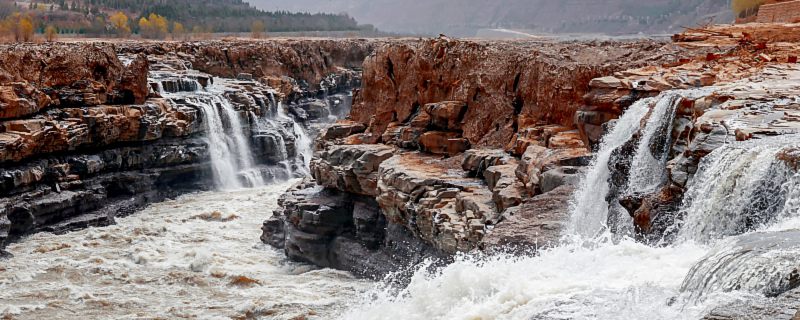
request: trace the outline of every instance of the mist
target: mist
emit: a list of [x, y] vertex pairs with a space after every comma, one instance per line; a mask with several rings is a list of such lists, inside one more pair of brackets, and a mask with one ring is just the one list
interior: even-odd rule
[[432, 35], [440, 33], [457, 36], [475, 36], [486, 32], [506, 29], [535, 33], [596, 33], [617, 35], [628, 34], [661, 34], [678, 32], [684, 26], [691, 26], [710, 22], [727, 23], [733, 20], [728, 0], [570, 0], [562, 1], [540, 0], [316, 0], [251, 0], [252, 4], [264, 10], [279, 10], [335, 13], [347, 13], [363, 24], [371, 24], [383, 31], [409, 34]]

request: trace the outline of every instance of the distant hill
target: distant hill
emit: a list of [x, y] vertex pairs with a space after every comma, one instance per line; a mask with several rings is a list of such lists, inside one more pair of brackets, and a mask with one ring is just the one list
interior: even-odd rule
[[187, 30], [199, 28], [208, 32], [249, 32], [254, 21], [261, 21], [268, 31], [282, 32], [299, 31], [344, 31], [365, 29], [371, 29], [371, 26], [359, 26], [355, 19], [345, 14], [317, 13], [319, 14], [293, 13], [285, 10], [265, 11], [254, 7], [242, 0], [30, 0], [18, 1], [0, 0], [0, 18], [14, 11], [20, 11], [34, 15], [41, 24], [53, 24], [74, 33], [101, 33], [108, 28], [108, 17], [119, 10], [130, 16], [133, 32], [137, 31], [136, 21], [141, 17], [145, 17], [152, 13], [160, 14], [170, 20], [182, 23]]
[[730, 9], [730, 0], [402, 0], [251, 0], [252, 4], [267, 10], [292, 10], [297, 11], [347, 13], [364, 23], [374, 24], [378, 28], [386, 31], [431, 34], [443, 33], [466, 36], [474, 35], [479, 29], [496, 28], [524, 29], [540, 32], [565, 33], [569, 32], [623, 34], [646, 33], [651, 34], [676, 32], [683, 26], [689, 26], [712, 20], [717, 23], [730, 22], [734, 19]]

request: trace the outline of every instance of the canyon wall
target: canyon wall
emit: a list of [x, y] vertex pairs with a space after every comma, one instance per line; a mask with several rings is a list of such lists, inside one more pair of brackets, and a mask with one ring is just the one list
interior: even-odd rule
[[590, 142], [576, 124], [602, 134], [602, 125], [620, 114], [586, 111], [578, 118], [593, 79], [631, 68], [668, 63], [691, 53], [679, 47], [649, 40], [626, 42], [488, 42], [458, 41], [442, 37], [414, 43], [391, 43], [380, 48], [364, 62], [363, 85], [356, 95], [350, 116], [327, 129], [316, 142], [316, 153], [311, 165], [313, 180], [307, 180], [284, 196], [282, 207], [264, 226], [263, 241], [284, 249], [291, 258], [368, 275], [381, 275], [430, 255], [447, 257], [459, 252], [545, 246], [557, 240], [566, 220], [569, 202], [581, 173], [591, 160]]
[[[292, 130], [292, 123], [299, 122], [305, 131], [313, 132], [317, 122], [326, 121], [331, 113], [347, 112], [347, 96], [336, 96], [360, 84], [360, 75], [350, 67], [359, 66], [374, 44], [366, 41], [213, 42], [193, 43], [159, 43], [8, 45], [0, 47], [0, 213], [0, 249], [7, 241], [38, 231], [63, 232], [78, 228], [113, 223], [114, 217], [129, 214], [147, 204], [184, 192], [214, 188], [214, 151], [208, 139], [209, 110], [229, 108], [238, 122], [223, 114], [224, 123], [241, 123], [241, 128], [214, 128], [244, 134], [246, 145], [252, 146], [258, 174], [269, 180], [286, 174], [272, 170], [272, 166], [286, 167], [293, 174], [301, 174], [302, 163], [286, 164], [288, 158], [299, 157], [297, 129]], [[277, 113], [287, 113], [271, 127], [265, 129], [262, 120]], [[213, 87], [218, 93], [216, 97], [203, 93]]]

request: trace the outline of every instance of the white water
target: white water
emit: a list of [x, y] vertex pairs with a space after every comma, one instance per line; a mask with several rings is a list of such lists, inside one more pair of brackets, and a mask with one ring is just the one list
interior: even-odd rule
[[[174, 200], [152, 205], [143, 211], [126, 218], [117, 218], [118, 225], [83, 230], [61, 235], [38, 233], [6, 248], [15, 256], [0, 262], [0, 318], [19, 319], [242, 319], [248, 316], [266, 319], [332, 319], [350, 299], [371, 287], [370, 283], [355, 279], [346, 273], [332, 270], [317, 270], [306, 265], [285, 261], [284, 253], [259, 242], [261, 224], [276, 207], [276, 199], [291, 183], [286, 182], [260, 188], [223, 192], [207, 192], [186, 195]], [[247, 278], [257, 282], [247, 285]]]
[[[613, 151], [629, 141], [639, 129], [641, 120], [646, 116], [649, 106], [657, 100], [650, 98], [637, 101], [616, 122], [610, 133], [603, 137], [600, 148], [594, 159], [589, 171], [584, 178], [575, 200], [571, 205], [572, 214], [567, 234], [571, 234], [589, 238], [600, 235], [607, 229], [609, 217], [608, 203], [604, 197], [609, 191], [608, 179], [612, 176], [608, 166]], [[618, 219], [625, 219], [625, 216]]]
[[298, 156], [302, 158], [303, 167], [301, 169], [304, 176], [310, 175], [310, 165], [313, 155], [313, 141], [303, 128], [296, 122], [291, 119], [286, 113], [281, 102], [278, 102], [277, 109], [278, 110], [277, 115], [278, 119], [287, 120], [292, 120], [292, 129], [296, 138], [296, 142], [295, 145]]
[[784, 161], [778, 159], [778, 153], [800, 146], [800, 137], [791, 135], [731, 144], [716, 150], [702, 160], [698, 173], [691, 182], [682, 206], [685, 221], [678, 237], [684, 241], [708, 242], [713, 239], [744, 233], [749, 224], [753, 229], [776, 219], [785, 220], [797, 217], [800, 209], [800, 176]]
[[234, 189], [244, 187], [239, 178], [239, 162], [236, 158], [236, 145], [232, 144], [226, 132], [224, 123], [213, 100], [193, 99], [189, 100], [203, 109], [203, 114], [206, 125], [206, 134], [215, 183], [219, 187], [225, 189]]
[[[632, 162], [626, 194], [645, 193], [653, 192], [668, 178], [665, 166], [668, 159], [671, 142], [671, 132], [676, 109], [682, 98], [680, 94], [669, 91], [660, 97], [654, 107], [644, 127]], [[663, 139], [664, 150], [658, 150], [657, 154], [653, 154], [651, 147], [658, 139]]]
[[[243, 126], [238, 113], [226, 98], [218, 96], [215, 99], [229, 120], [233, 140], [239, 160], [238, 165], [244, 178], [247, 180], [247, 187], [263, 186], [265, 182], [264, 178], [259, 169], [255, 166], [255, 162], [253, 157], [249, 140], [250, 131], [249, 126]], [[244, 136], [247, 131], [248, 137]]]
[[[775, 243], [787, 237], [770, 238], [759, 234], [728, 238], [710, 242], [682, 241], [667, 247], [651, 247], [623, 236], [609, 234], [608, 204], [603, 196], [608, 193], [609, 163], [613, 150], [631, 140], [654, 102], [658, 118], [650, 118], [645, 124], [643, 140], [649, 140], [658, 133], [655, 125], [671, 120], [676, 101], [674, 96], [667, 94], [655, 99], [645, 99], [631, 106], [603, 140], [594, 162], [577, 194], [567, 235], [560, 246], [542, 251], [535, 256], [461, 257], [453, 264], [434, 270], [425, 266], [418, 269], [408, 287], [401, 289], [385, 288], [364, 296], [360, 304], [340, 319], [386, 319], [386, 315], [403, 315], [402, 319], [468, 319], [699, 319], [716, 307], [739, 301], [748, 301], [785, 284], [781, 279], [796, 266], [796, 257], [800, 250], [775, 250]], [[788, 175], [781, 184], [783, 192], [764, 195], [782, 199], [785, 203], [773, 224], [761, 225], [760, 231], [786, 230], [799, 227], [800, 177]], [[663, 158], [653, 157], [646, 142], [642, 141], [633, 159], [635, 170], [655, 170], [633, 180], [637, 186], [647, 187], [661, 179], [664, 170], [654, 163], [663, 163]], [[760, 171], [742, 167], [741, 174], [753, 176], [738, 185], [743, 190], [757, 189], [763, 180], [757, 179]], [[712, 155], [701, 170], [724, 172], [725, 164]], [[708, 190], [691, 190], [700, 197], [725, 187], [713, 182], [702, 183]], [[741, 248], [758, 248], [757, 252], [742, 260], [725, 258], [741, 256]], [[718, 197], [710, 208], [726, 207], [731, 199]], [[761, 158], [769, 165], [776, 154], [772, 153]], [[705, 218], [716, 217], [712, 211]], [[646, 151], [653, 159], [640, 154]], [[761, 179], [773, 179], [772, 174]], [[730, 243], [742, 243], [738, 248]], [[753, 146], [764, 142], [752, 141]], [[717, 225], [711, 221], [704, 225]]]

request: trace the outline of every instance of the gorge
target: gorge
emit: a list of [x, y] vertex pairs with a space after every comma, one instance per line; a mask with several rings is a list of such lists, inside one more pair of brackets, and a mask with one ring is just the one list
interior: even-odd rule
[[1, 167], [0, 242], [5, 256], [0, 262], [0, 314], [9, 319], [79, 318], [387, 319], [399, 315], [407, 319], [794, 319], [800, 307], [797, 254], [799, 246], [800, 73], [797, 25], [712, 26], [705, 32], [686, 31], [671, 40], [565, 41], [546, 39], [523, 41], [455, 40], [445, 36], [429, 39], [142, 42], [18, 45], [0, 49], [0, 155]]

